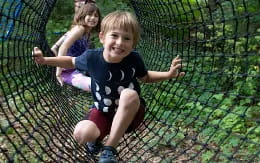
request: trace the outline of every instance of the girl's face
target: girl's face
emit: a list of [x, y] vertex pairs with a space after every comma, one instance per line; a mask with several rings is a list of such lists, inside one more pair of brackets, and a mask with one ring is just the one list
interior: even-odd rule
[[99, 20], [99, 16], [97, 12], [96, 11], [91, 14], [89, 15], [86, 15], [85, 20], [85, 25], [89, 27], [93, 27], [92, 28], [96, 26], [97, 25]]

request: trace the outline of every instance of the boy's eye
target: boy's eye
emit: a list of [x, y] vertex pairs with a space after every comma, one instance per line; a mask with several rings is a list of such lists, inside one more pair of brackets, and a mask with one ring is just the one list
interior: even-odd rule
[[117, 37], [117, 35], [115, 34], [111, 34], [112, 37]]

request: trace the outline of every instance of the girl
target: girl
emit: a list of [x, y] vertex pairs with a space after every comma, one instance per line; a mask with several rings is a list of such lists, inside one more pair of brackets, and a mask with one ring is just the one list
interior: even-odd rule
[[[92, 29], [99, 30], [100, 22], [100, 12], [97, 6], [93, 3], [87, 3], [82, 5], [75, 14], [73, 22], [70, 30], [63, 36], [59, 40], [55, 45], [51, 48], [56, 56], [62, 56], [66, 55], [75, 57], [80, 55], [89, 48], [89, 41], [90, 33]], [[83, 72], [80, 72], [74, 69], [62, 69], [57, 66], [56, 72], [56, 76], [59, 83], [63, 86], [63, 82], [81, 89], [86, 91], [90, 91], [90, 77], [84, 75]], [[59, 48], [59, 43], [61, 45]]]
[[[74, 8], [75, 14], [78, 10], [78, 9], [86, 3], [95, 3], [95, 0], [74, 0]], [[58, 50], [61, 45], [63, 42], [65, 38], [66, 34], [66, 33], [61, 37], [60, 38], [54, 45], [53, 45], [51, 49], [55, 55], [56, 56], [57, 56]]]

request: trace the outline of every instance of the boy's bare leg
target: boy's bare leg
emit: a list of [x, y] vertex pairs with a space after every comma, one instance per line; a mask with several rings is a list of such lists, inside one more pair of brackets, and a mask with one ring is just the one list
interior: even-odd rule
[[108, 140], [107, 140], [105, 145], [108, 146], [116, 147], [121, 137], [122, 137], [134, 118], [139, 108], [140, 102], [139, 97], [136, 91], [129, 89], [124, 89], [121, 93], [119, 102], [119, 106], [113, 120], [112, 125], [110, 132], [110, 134]]
[[80, 144], [84, 144], [88, 142], [95, 142], [100, 135], [100, 131], [97, 127], [96, 124], [91, 121], [87, 120], [82, 120], [84, 121], [80, 121], [75, 127], [74, 131], [73, 136], [78, 143]]

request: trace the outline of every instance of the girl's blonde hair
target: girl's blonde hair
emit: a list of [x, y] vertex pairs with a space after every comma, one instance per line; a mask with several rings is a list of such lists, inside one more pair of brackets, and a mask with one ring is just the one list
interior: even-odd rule
[[72, 23], [72, 27], [76, 25], [81, 25], [85, 26], [85, 19], [86, 15], [91, 15], [95, 12], [97, 13], [99, 18], [97, 26], [96, 26], [92, 29], [98, 31], [100, 30], [101, 16], [99, 8], [95, 5], [97, 4], [91, 3], [87, 3], [83, 5], [77, 10], [77, 11], [74, 16], [73, 22]]
[[122, 29], [129, 32], [129, 31], [133, 33], [134, 39], [133, 47], [135, 47], [137, 44], [139, 40], [140, 36], [140, 29], [139, 24], [136, 18], [132, 13], [125, 11], [116, 11], [109, 14], [102, 20], [101, 25], [101, 31], [104, 35], [108, 32], [115, 29]]

